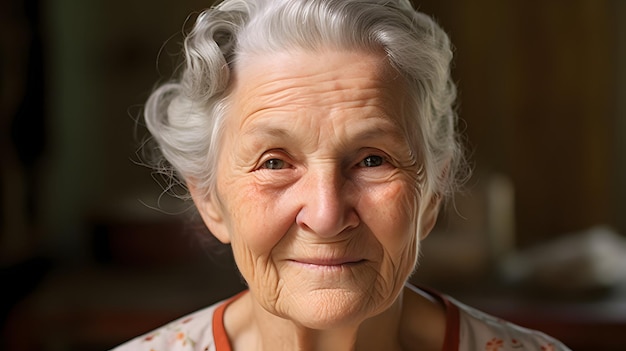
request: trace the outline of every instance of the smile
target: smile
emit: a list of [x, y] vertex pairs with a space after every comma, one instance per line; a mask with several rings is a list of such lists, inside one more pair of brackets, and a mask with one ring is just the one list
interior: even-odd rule
[[325, 267], [331, 268], [334, 267], [343, 267], [355, 265], [365, 262], [367, 260], [363, 259], [340, 258], [334, 259], [326, 259], [309, 258], [305, 259], [295, 259], [290, 261], [295, 263], [308, 266]]

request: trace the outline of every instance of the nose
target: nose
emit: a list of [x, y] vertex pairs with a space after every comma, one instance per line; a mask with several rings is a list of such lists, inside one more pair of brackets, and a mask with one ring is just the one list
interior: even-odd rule
[[300, 227], [319, 236], [329, 238], [339, 234], [348, 229], [357, 227], [360, 221], [358, 214], [354, 206], [355, 194], [353, 185], [345, 179], [340, 172], [327, 170], [314, 172], [308, 171], [300, 186], [297, 190], [301, 202], [301, 206], [296, 217], [296, 224]]

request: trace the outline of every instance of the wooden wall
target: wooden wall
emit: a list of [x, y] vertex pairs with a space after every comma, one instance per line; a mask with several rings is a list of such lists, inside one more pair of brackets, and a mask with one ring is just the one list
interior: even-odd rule
[[617, 194], [624, 187], [619, 162], [623, 155], [619, 141], [625, 137], [623, 116], [618, 116], [617, 89], [626, 83], [618, 80], [618, 22], [626, 20], [623, 6], [616, 1], [577, 0], [573, 1], [503, 1], [494, 0], [464, 1], [421, 1], [420, 9], [433, 14], [450, 34], [456, 49], [456, 62], [454, 74], [459, 86], [459, 114], [464, 121], [477, 175], [469, 184], [477, 184], [485, 174], [493, 172], [506, 174], [513, 180], [516, 192], [516, 228], [518, 245], [523, 245], [602, 223], [617, 227], [623, 225], [617, 209], [622, 201]]

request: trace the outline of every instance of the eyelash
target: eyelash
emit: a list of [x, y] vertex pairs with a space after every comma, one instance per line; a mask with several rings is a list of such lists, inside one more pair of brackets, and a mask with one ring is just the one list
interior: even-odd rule
[[[290, 168], [291, 164], [283, 157], [272, 152], [267, 155], [268, 157], [263, 160], [258, 168], [260, 170], [281, 170], [286, 168]], [[356, 165], [356, 167], [361, 168], [375, 168], [384, 166], [390, 162], [387, 156], [371, 153], [362, 158]], [[369, 166], [366, 164], [373, 162], [372, 158], [376, 160], [375, 164]]]
[[[371, 168], [380, 167], [386, 164], [388, 160], [384, 157], [380, 155], [371, 154], [362, 159], [358, 164], [359, 167], [367, 168]], [[370, 163], [374, 157], [375, 158], [381, 163], [374, 165], [369, 165], [371, 166], [365, 165], [368, 163], [368, 159]]]
[[[262, 163], [260, 169], [276, 170], [280, 169], [284, 169], [287, 162], [278, 158], [271, 158]], [[277, 165], [271, 166], [270, 167], [270, 162], [276, 162], [279, 164], [278, 167], [274, 167]]]
[[[291, 167], [291, 163], [289, 160], [289, 156], [279, 150], [278, 151], [274, 150], [266, 151], [260, 163], [256, 170], [279, 170]], [[269, 166], [273, 163], [278, 163], [278, 165]]]

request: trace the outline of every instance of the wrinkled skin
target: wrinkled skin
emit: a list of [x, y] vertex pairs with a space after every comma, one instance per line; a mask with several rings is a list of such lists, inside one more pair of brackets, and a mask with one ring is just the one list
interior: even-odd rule
[[[218, 163], [216, 192], [207, 197], [190, 183], [193, 198], [211, 232], [221, 241], [231, 243], [236, 262], [250, 289], [249, 306], [258, 313], [281, 317], [298, 328], [318, 330], [355, 330], [367, 319], [382, 313], [396, 303], [416, 262], [420, 239], [430, 231], [436, 218], [438, 203], [420, 197], [418, 152], [404, 138], [403, 108], [405, 104], [404, 83], [380, 53], [328, 51], [315, 53], [296, 51], [243, 58], [240, 62]], [[433, 202], [421, 214], [418, 210], [421, 200]]]

